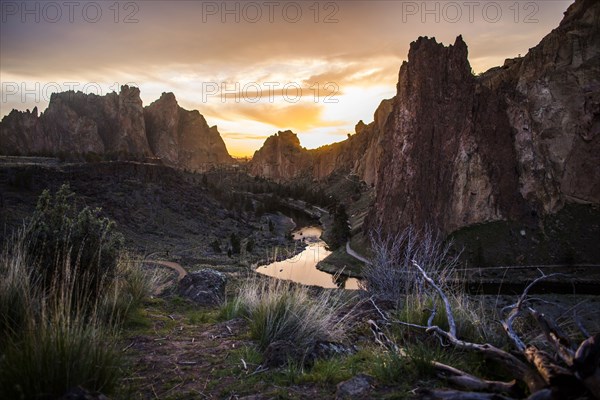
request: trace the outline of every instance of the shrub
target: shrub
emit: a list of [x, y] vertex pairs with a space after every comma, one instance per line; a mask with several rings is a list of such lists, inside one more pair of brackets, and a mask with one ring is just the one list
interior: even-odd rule
[[431, 289], [425, 283], [423, 278], [412, 265], [412, 260], [416, 260], [419, 264], [432, 279], [445, 287], [450, 284], [449, 280], [458, 262], [458, 255], [451, 255], [452, 242], [444, 244], [439, 235], [428, 229], [418, 233], [414, 228], [410, 227], [398, 234], [385, 236], [380, 228], [375, 230], [371, 236], [371, 243], [373, 254], [372, 263], [364, 268], [363, 273], [362, 288], [370, 295], [379, 299], [393, 301], [399, 308], [407, 296], [414, 295], [421, 301], [431, 296]]
[[[120, 361], [115, 350], [114, 324], [103, 324], [100, 320], [101, 303], [87, 303], [91, 300], [87, 298], [85, 303], [73, 300], [79, 296], [75, 293], [76, 283], [84, 278], [79, 273], [78, 265], [71, 265], [69, 257], [62, 255], [57, 258], [63, 263], [61, 280], [54, 280], [49, 288], [36, 274], [30, 256], [32, 243], [25, 240], [26, 234], [22, 231], [10, 240], [0, 256], [0, 335], [4, 338], [0, 342], [0, 398], [47, 399], [57, 398], [73, 386], [82, 385], [89, 389], [110, 392], [117, 381]], [[125, 292], [109, 293], [107, 298], [121, 298]], [[116, 311], [106, 309], [107, 315], [114, 316]], [[106, 320], [114, 321], [112, 317]]]
[[347, 318], [339, 316], [340, 310], [345, 303], [341, 292], [323, 291], [316, 295], [310, 295], [309, 288], [284, 280], [253, 278], [244, 282], [240, 288], [237, 296], [232, 303], [226, 305], [227, 313], [231, 315], [240, 315], [249, 319], [251, 336], [258, 341], [259, 348], [263, 350], [267, 348], [270, 343], [280, 340], [289, 340], [301, 348], [308, 348], [318, 340], [329, 340], [338, 341], [344, 339]]
[[[80, 385], [88, 389], [109, 393], [117, 382], [121, 365], [116, 346], [115, 334], [124, 318], [152, 289], [152, 282], [133, 260], [121, 251], [121, 236], [113, 232], [113, 223], [90, 212], [75, 213], [68, 188], [63, 187], [53, 199], [46, 191], [40, 198], [38, 209], [32, 221], [9, 239], [0, 253], [0, 369], [0, 398], [31, 399], [57, 399], [70, 388]], [[92, 231], [99, 226], [100, 232]]]
[[88, 206], [78, 211], [73, 200], [74, 194], [67, 185], [63, 185], [53, 197], [47, 189], [39, 197], [36, 209], [26, 231], [26, 239], [30, 260], [36, 268], [35, 274], [39, 274], [46, 291], [55, 283], [63, 281], [66, 273], [64, 267], [69, 265], [78, 267], [77, 273], [82, 278], [74, 283], [74, 297], [77, 302], [90, 297], [92, 301], [105, 291], [115, 273], [118, 258], [123, 246], [124, 240], [122, 235], [116, 231], [114, 222], [100, 215], [100, 209], [91, 210]]

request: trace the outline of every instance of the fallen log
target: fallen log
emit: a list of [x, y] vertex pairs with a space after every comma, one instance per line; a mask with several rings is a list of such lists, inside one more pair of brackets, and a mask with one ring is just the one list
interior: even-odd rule
[[528, 346], [524, 353], [528, 361], [533, 364], [546, 383], [552, 386], [559, 386], [575, 378], [572, 372], [565, 368], [555, 364], [554, 360], [550, 356], [550, 355], [534, 346]]

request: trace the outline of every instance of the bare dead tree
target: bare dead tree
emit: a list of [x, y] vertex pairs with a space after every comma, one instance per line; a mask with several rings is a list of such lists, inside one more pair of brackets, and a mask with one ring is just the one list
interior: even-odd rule
[[430, 295], [430, 288], [426, 285], [422, 276], [412, 268], [412, 260], [417, 259], [428, 275], [432, 277], [443, 285], [449, 282], [449, 278], [458, 263], [459, 254], [452, 254], [452, 243], [445, 243], [439, 234], [428, 228], [418, 231], [411, 226], [396, 234], [386, 235], [380, 226], [371, 232], [371, 246], [373, 253], [371, 264], [366, 266], [363, 271], [362, 288], [370, 295], [380, 300], [392, 301], [398, 305], [409, 295], [416, 295], [421, 301], [425, 297]]

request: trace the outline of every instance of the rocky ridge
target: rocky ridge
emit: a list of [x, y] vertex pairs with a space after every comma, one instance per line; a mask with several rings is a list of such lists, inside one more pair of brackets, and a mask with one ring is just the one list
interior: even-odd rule
[[159, 157], [165, 165], [194, 170], [203, 170], [207, 165], [228, 163], [232, 161], [216, 127], [209, 127], [204, 118], [198, 111], [188, 111], [180, 107], [172, 93], [164, 93], [159, 100], [144, 108], [141, 101], [139, 88], [122, 86], [120, 93], [112, 93], [102, 96], [71, 91], [52, 94], [47, 110], [39, 116], [37, 108], [23, 112], [14, 110], [0, 121], [0, 153], [7, 155], [22, 154], [108, 154], [123, 158]]

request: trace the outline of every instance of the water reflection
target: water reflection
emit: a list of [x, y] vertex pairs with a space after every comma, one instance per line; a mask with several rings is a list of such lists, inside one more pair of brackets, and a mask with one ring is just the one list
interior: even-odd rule
[[302, 241], [308, 245], [303, 251], [285, 260], [277, 261], [267, 265], [258, 267], [257, 272], [266, 275], [281, 279], [285, 279], [308, 285], [313, 285], [328, 288], [342, 288], [354, 290], [358, 289], [358, 281], [354, 278], [349, 278], [342, 276], [336, 276], [320, 271], [316, 267], [318, 263], [332, 253], [327, 250], [325, 242], [321, 239], [322, 229], [318, 227], [312, 227], [305, 227], [293, 232], [292, 236], [296, 240]]

